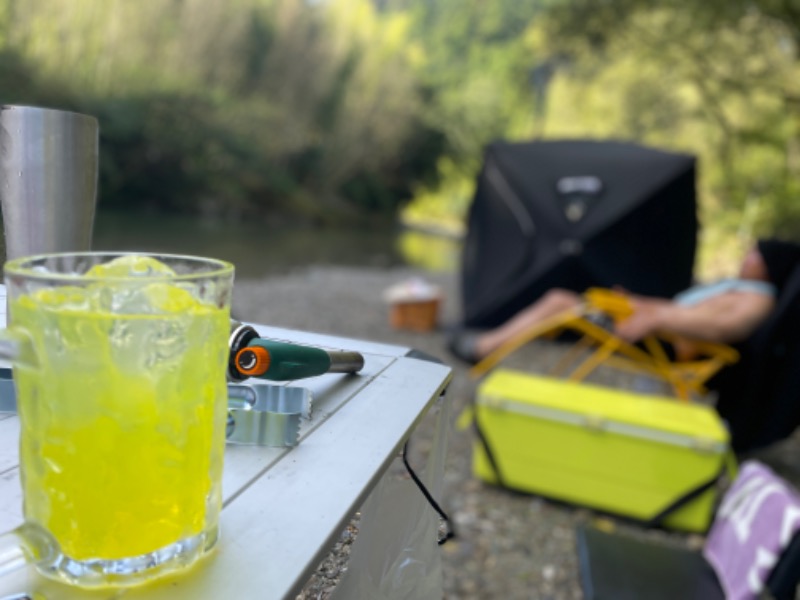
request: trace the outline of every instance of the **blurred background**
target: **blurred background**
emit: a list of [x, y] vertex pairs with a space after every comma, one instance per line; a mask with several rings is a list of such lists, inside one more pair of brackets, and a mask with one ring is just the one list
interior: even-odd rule
[[800, 12], [794, 3], [777, 0], [676, 0], [667, 4], [635, 0], [241, 0], [147, 0], [0, 0], [0, 102], [75, 110], [97, 116], [101, 127], [100, 194], [94, 247], [196, 251], [236, 261], [240, 276], [256, 276], [297, 263], [327, 262], [416, 265], [431, 269], [452, 269], [485, 146], [493, 140], [604, 138], [627, 140], [698, 155], [701, 234], [697, 272], [702, 276], [729, 269], [753, 234], [800, 235], [800, 69]]
[[[697, 155], [700, 238], [695, 273], [700, 279], [731, 273], [753, 236], [772, 235], [800, 239], [800, 8], [794, 0], [199, 0], [0, 0], [0, 103], [43, 106], [92, 114], [101, 122], [100, 188], [93, 248], [190, 253], [224, 258], [237, 264], [237, 309], [251, 321], [398, 343], [444, 357], [444, 336], [390, 330], [379, 291], [405, 274], [436, 273], [431, 279], [446, 286], [446, 321], [457, 318], [455, 279], [467, 215], [487, 145], [498, 140], [614, 139]], [[460, 539], [444, 547], [447, 598], [580, 598], [572, 530], [576, 521], [589, 519], [586, 509], [576, 510], [482, 486], [470, 475], [471, 432], [458, 430], [451, 437], [444, 503], [460, 530]], [[472, 392], [464, 364], [458, 364], [451, 393], [457, 409], [465, 407]], [[318, 576], [305, 597], [322, 598], [333, 583]], [[423, 422], [416, 449], [424, 453], [431, 429]], [[785, 448], [786, 464], [796, 464], [797, 442]]]

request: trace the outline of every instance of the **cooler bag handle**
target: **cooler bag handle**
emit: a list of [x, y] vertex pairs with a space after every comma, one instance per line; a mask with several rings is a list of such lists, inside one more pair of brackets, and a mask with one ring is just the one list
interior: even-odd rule
[[472, 423], [475, 433], [483, 448], [484, 452], [493, 471], [498, 484], [502, 487], [508, 488], [502, 475], [498, 464], [494, 454], [484, 433], [479, 424], [479, 412], [475, 396], [471, 397], [472, 411]]
[[691, 502], [715, 485], [722, 477], [727, 470], [734, 477], [736, 470], [736, 463], [734, 453], [729, 450], [721, 468], [712, 478], [692, 488], [674, 500], [654, 516], [644, 522], [644, 526], [651, 527], [660, 526], [664, 519]]

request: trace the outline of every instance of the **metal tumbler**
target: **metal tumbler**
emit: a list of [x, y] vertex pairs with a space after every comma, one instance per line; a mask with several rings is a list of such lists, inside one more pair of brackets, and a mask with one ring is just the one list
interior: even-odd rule
[[89, 251], [91, 244], [97, 192], [99, 126], [95, 117], [72, 112], [35, 107], [0, 105], [0, 203], [3, 216], [6, 260], [36, 254], [59, 252]]

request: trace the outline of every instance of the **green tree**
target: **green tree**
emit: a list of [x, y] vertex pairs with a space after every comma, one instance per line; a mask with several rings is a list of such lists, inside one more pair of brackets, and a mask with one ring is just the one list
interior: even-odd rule
[[[374, 215], [391, 215], [409, 194], [414, 179], [428, 177], [441, 147], [438, 133], [423, 122], [420, 109], [421, 95], [406, 42], [409, 19], [402, 14], [378, 14], [368, 0], [333, 0], [319, 4], [299, 0], [233, 0], [225, 3], [200, 0], [152, 0], [142, 4], [116, 0], [0, 0], [0, 47], [29, 69], [36, 88], [57, 90], [48, 105], [94, 113], [100, 117], [103, 144], [101, 202], [122, 207], [145, 206], [246, 218], [286, 214], [319, 221]], [[5, 88], [4, 102], [41, 103], [46, 94], [19, 88]], [[11, 78], [14, 61], [0, 62], [0, 77], [6, 67]]]
[[797, 201], [799, 168], [798, 147], [800, 140], [800, 91], [798, 87], [800, 12], [793, 2], [728, 0], [685, 0], [657, 4], [633, 0], [612, 0], [603, 3], [569, 0], [552, 6], [541, 26], [547, 51], [570, 57], [554, 86], [546, 126], [548, 136], [563, 133], [568, 122], [597, 134], [634, 138], [694, 152], [701, 157], [704, 220], [709, 228], [721, 228], [747, 239], [755, 234], [773, 232], [788, 236], [800, 236], [800, 205]]
[[439, 180], [435, 184], [418, 186], [411, 214], [433, 213], [439, 218], [449, 214], [460, 218], [467, 207], [485, 146], [496, 139], [527, 138], [533, 130], [533, 90], [531, 84], [532, 69], [537, 60], [523, 36], [540, 3], [535, 0], [502, 0], [495, 2], [464, 2], [460, 0], [388, 0], [382, 3], [383, 10], [389, 13], [398, 12], [409, 15], [412, 21], [408, 43], [413, 45], [414, 67], [427, 94], [423, 112], [426, 125], [441, 131], [448, 150], [438, 163]]

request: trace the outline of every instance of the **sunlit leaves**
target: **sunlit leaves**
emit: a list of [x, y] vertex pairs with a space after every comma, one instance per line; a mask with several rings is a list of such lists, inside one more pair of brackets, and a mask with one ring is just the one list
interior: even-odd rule
[[[302, 0], [148, 0], [142, 3], [125, 0], [0, 0], [0, 41], [28, 67], [34, 79], [62, 90], [54, 104], [100, 115], [104, 146], [103, 199], [120, 205], [141, 204], [232, 215], [271, 214], [280, 209], [331, 220], [350, 203], [357, 204], [349, 213], [377, 208], [390, 214], [407, 195], [414, 179], [430, 171], [439, 151], [425, 140], [438, 136], [423, 125], [418, 78], [411, 66], [415, 45], [409, 42], [410, 14], [379, 14], [369, 0], [329, 0], [321, 3]], [[412, 155], [410, 150], [430, 147], [429, 167]], [[5, 90], [5, 101], [32, 101], [36, 98]], [[348, 196], [353, 189], [367, 189], [380, 201]], [[0, 59], [0, 75], [11, 72], [11, 58]]]
[[[549, 22], [548, 38], [559, 51], [568, 52], [572, 42], [577, 41], [569, 68], [562, 69], [551, 95], [547, 117], [546, 135], [587, 133], [623, 137], [695, 153], [700, 157], [701, 196], [704, 221], [708, 227], [724, 226], [738, 235], [750, 236], [771, 231], [800, 232], [799, 224], [787, 200], [800, 174], [795, 156], [800, 124], [800, 105], [794, 102], [798, 80], [798, 59], [792, 22], [758, 10], [758, 2], [745, 11], [734, 2], [725, 7], [686, 0], [655, 10], [651, 4], [632, 0], [611, 0], [590, 20], [596, 43], [589, 53], [579, 29], [581, 10], [590, 10], [584, 3], [564, 2], [572, 11], [573, 20]], [[610, 8], [625, 9], [624, 18], [610, 19]], [[561, 20], [565, 12], [555, 14]]]

